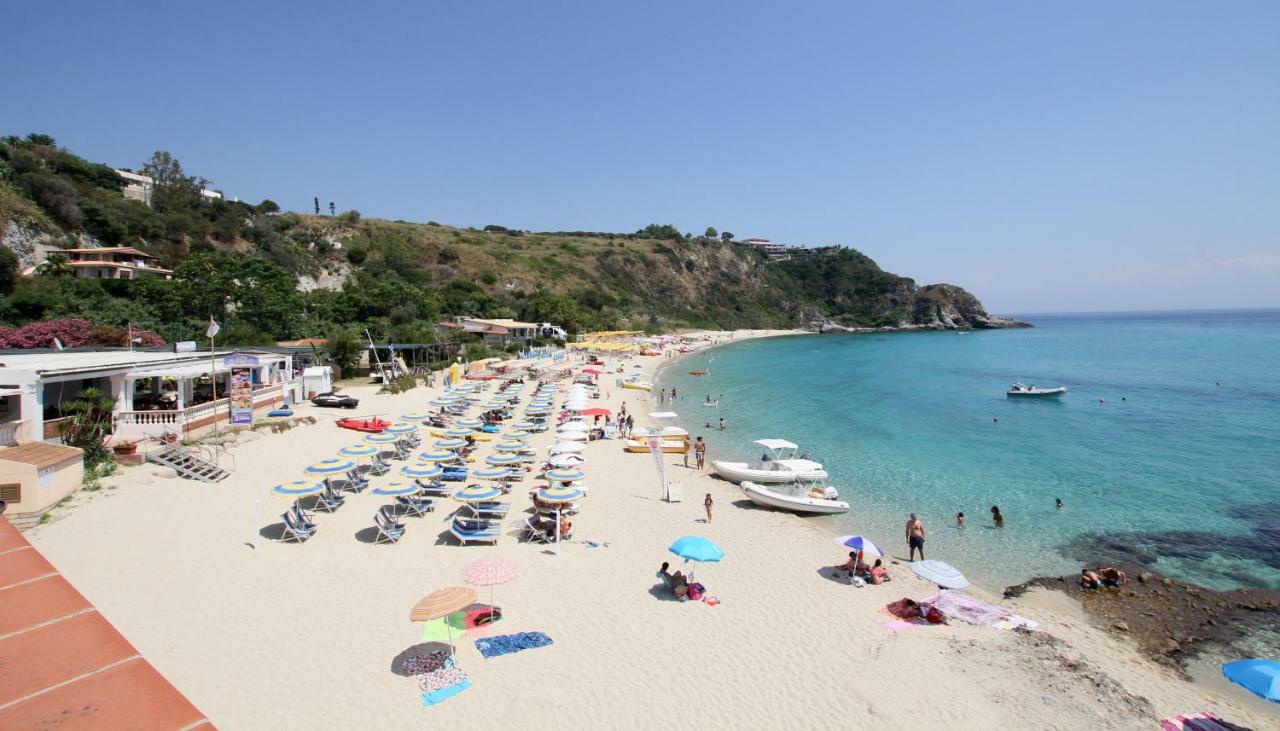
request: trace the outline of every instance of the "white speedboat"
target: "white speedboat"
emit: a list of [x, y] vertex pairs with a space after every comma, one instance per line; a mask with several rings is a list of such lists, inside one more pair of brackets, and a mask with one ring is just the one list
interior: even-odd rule
[[779, 439], [763, 439], [753, 442], [764, 447], [766, 451], [758, 465], [754, 467], [745, 462], [713, 461], [713, 468], [716, 474], [725, 479], [735, 483], [746, 481], [764, 484], [784, 483], [802, 481], [825, 480], [828, 476], [820, 463], [807, 459], [796, 458], [797, 445], [788, 441]]
[[1037, 388], [1036, 386], [1023, 384], [1018, 381], [1012, 384], [1007, 392], [1007, 397], [1025, 397], [1056, 398], [1066, 393], [1067, 389], [1064, 385], [1053, 388]]
[[750, 481], [743, 481], [740, 486], [744, 493], [750, 500], [758, 505], [801, 513], [822, 514], [833, 514], [846, 512], [851, 508], [847, 502], [839, 500], [839, 493], [835, 488], [826, 486], [819, 481], [811, 482], [798, 482], [780, 485], [765, 485]]

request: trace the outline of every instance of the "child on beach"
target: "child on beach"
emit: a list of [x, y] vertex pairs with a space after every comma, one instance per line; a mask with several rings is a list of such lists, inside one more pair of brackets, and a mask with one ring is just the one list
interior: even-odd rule
[[704, 500], [704, 506], [706, 514], [706, 521], [709, 525], [712, 521], [713, 505], [713, 500], [711, 494], [707, 493]]

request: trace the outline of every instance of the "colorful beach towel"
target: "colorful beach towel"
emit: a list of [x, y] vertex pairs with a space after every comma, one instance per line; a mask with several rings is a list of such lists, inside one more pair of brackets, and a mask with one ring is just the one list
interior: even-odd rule
[[548, 636], [540, 632], [526, 632], [509, 635], [502, 635], [475, 641], [476, 647], [486, 659], [549, 645], [554, 643]]
[[922, 603], [931, 604], [936, 607], [949, 618], [957, 619], [978, 626], [989, 626], [1002, 619], [1012, 616], [1013, 611], [983, 602], [961, 593], [950, 591], [942, 591], [926, 599]]
[[471, 687], [471, 681], [465, 679], [454, 685], [432, 692], [425, 692], [423, 696], [423, 707], [429, 707], [435, 705], [448, 699], [470, 687]]
[[456, 666], [448, 651], [440, 650], [405, 659], [402, 664], [403, 670], [412, 676], [423, 694], [423, 706], [428, 707], [440, 703], [470, 687], [471, 683], [464, 672]]
[[1198, 712], [1162, 720], [1160, 727], [1166, 731], [1232, 731], [1240, 727], [1225, 721], [1211, 712]]
[[[488, 634], [493, 623], [490, 619], [492, 610], [488, 606], [457, 612], [446, 617], [423, 623], [422, 642], [446, 642], [451, 638], [456, 639], [462, 637], [482, 637]], [[498, 613], [497, 618], [502, 618]]]

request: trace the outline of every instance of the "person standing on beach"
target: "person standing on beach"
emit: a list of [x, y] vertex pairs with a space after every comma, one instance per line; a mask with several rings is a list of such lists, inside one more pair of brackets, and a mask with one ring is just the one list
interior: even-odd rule
[[914, 561], [915, 552], [919, 550], [920, 556], [920, 560], [925, 560], [924, 544], [926, 535], [923, 523], [915, 513], [911, 513], [905, 529], [906, 536], [909, 546], [909, 560]]
[[677, 391], [675, 387], [673, 386], [671, 390], [671, 400], [673, 401], [677, 399]]
[[706, 513], [706, 521], [709, 525], [712, 521], [713, 506], [714, 504], [711, 494], [707, 493], [704, 500], [704, 506]]
[[719, 421], [719, 430], [723, 431], [726, 427], [724, 418], [720, 418]]
[[696, 468], [700, 471], [704, 469], [705, 465], [705, 455], [706, 445], [702, 437], [698, 436], [694, 444]]

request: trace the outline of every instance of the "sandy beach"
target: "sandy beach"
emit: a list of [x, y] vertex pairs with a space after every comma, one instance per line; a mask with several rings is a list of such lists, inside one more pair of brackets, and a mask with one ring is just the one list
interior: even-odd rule
[[[1228, 686], [1188, 683], [1103, 629], [1090, 626], [1073, 599], [1041, 590], [1013, 602], [976, 592], [1040, 624], [1037, 631], [1004, 631], [960, 623], [893, 631], [881, 607], [904, 596], [922, 600], [937, 590], [907, 570], [901, 536], [872, 536], [889, 551], [890, 584], [857, 588], [819, 572], [845, 557], [826, 532], [793, 515], [751, 508], [735, 486], [684, 466], [682, 455], [665, 454], [667, 478], [683, 482], [684, 502], [666, 503], [650, 455], [624, 453], [621, 440], [590, 441], [585, 450], [588, 496], [574, 522], [574, 539], [555, 549], [517, 539], [529, 502], [521, 488], [511, 491], [512, 516], [499, 544], [459, 546], [447, 533], [451, 503], [422, 518], [406, 517], [407, 533], [397, 545], [369, 544], [374, 512], [390, 499], [351, 493], [337, 513], [317, 515], [318, 533], [304, 544], [286, 544], [260, 535], [290, 504], [268, 492], [272, 485], [302, 477], [304, 467], [358, 441], [360, 435], [333, 426], [346, 413], [302, 404], [296, 410], [319, 421], [235, 445], [232, 477], [216, 485], [159, 477], [151, 466], [125, 468], [98, 492], [81, 492], [48, 523], [29, 531], [28, 538], [214, 723], [226, 729], [448, 727], [650, 728], [692, 724], [755, 728], [1156, 728], [1161, 717], [1204, 710], [1257, 729], [1280, 724], [1275, 709]], [[555, 640], [551, 646], [484, 660], [469, 637], [459, 641], [457, 659], [474, 686], [438, 706], [423, 709], [415, 681], [397, 673], [398, 657], [421, 642], [422, 626], [409, 621], [409, 608], [431, 590], [459, 584], [462, 567], [483, 556], [509, 557], [519, 563], [520, 577], [496, 590], [504, 616], [490, 634], [541, 631]], [[723, 562], [697, 567], [697, 578], [722, 603], [677, 602], [654, 575], [672, 540], [684, 535], [705, 535], [727, 551]], [[361, 384], [343, 390], [362, 399], [357, 413], [390, 415], [423, 410], [441, 387], [388, 396]], [[616, 388], [611, 372], [601, 376], [601, 405], [641, 415], [653, 410], [645, 392]], [[706, 492], [716, 501], [714, 523], [701, 522]], [[669, 358], [629, 359], [651, 374]], [[542, 432], [530, 440], [543, 456], [553, 436]], [[717, 457], [714, 431], [706, 435], [710, 460]], [[737, 339], [778, 333], [743, 330]]]

